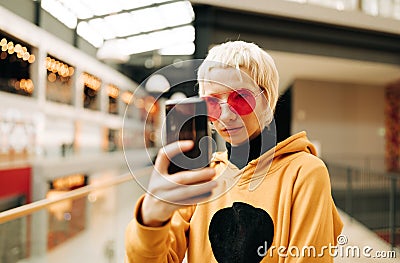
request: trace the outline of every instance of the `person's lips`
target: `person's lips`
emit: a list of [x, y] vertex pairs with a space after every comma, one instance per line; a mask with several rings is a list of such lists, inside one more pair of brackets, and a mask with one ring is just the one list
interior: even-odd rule
[[231, 134], [237, 133], [241, 131], [243, 127], [243, 126], [239, 127], [228, 127], [223, 129], [224, 132]]

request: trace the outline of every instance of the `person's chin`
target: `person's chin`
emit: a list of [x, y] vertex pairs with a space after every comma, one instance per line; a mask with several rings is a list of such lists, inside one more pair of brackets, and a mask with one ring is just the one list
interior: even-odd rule
[[234, 134], [232, 135], [228, 135], [225, 140], [230, 143], [230, 144], [234, 146], [239, 145], [243, 143], [248, 140], [248, 136], [245, 134]]

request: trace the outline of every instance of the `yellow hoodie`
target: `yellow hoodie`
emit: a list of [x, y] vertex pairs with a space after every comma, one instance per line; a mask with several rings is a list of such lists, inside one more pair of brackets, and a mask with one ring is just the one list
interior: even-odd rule
[[192, 206], [176, 211], [170, 221], [162, 227], [149, 227], [141, 225], [136, 219], [140, 210], [143, 197], [137, 203], [134, 214], [134, 218], [127, 227], [126, 234], [126, 262], [182, 262], [186, 252], [189, 263], [218, 262], [214, 256], [209, 237], [209, 226], [214, 214], [224, 208], [230, 207], [236, 202], [246, 203], [256, 208], [261, 208], [269, 214], [273, 222], [273, 241], [268, 251], [259, 246], [252, 248], [265, 256], [261, 262], [333, 262], [332, 255], [337, 237], [341, 232], [343, 225], [332, 199], [329, 176], [327, 169], [323, 162], [315, 156], [316, 152], [314, 147], [307, 138], [305, 132], [300, 132], [277, 144], [275, 148], [265, 153], [260, 157], [250, 162], [247, 166], [240, 170], [228, 161], [226, 152], [216, 154], [212, 164], [217, 172], [218, 187], [214, 194], [215, 198], [209, 202]]

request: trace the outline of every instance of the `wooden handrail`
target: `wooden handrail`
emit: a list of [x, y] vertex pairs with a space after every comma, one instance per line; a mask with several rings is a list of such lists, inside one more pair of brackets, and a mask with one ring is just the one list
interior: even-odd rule
[[[99, 183], [89, 185], [70, 191], [55, 198], [48, 199], [44, 199], [28, 204], [14, 208], [0, 213], [0, 224], [19, 218], [25, 216], [29, 215], [44, 208], [46, 208], [53, 204], [67, 200], [74, 200], [86, 196], [92, 192], [100, 189], [107, 188], [127, 182], [133, 179], [132, 173], [125, 173], [127, 174], [120, 175], [109, 180]], [[147, 175], [151, 174], [152, 167], [148, 167], [134, 172], [134, 176], [137, 178]]]

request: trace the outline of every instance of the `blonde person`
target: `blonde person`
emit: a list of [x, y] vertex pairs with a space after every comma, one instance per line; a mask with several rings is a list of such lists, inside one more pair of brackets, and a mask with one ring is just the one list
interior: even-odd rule
[[[169, 158], [181, 151], [187, 151], [194, 145], [190, 140], [168, 145], [159, 151], [147, 191], [137, 202], [133, 219], [126, 229], [126, 262], [181, 262], [186, 255], [188, 263], [213, 262], [333, 262], [332, 249], [342, 229], [342, 223], [331, 196], [329, 175], [325, 165], [316, 155], [315, 147], [308, 140], [305, 132], [298, 133], [276, 144], [273, 123], [273, 113], [277, 102], [279, 77], [273, 59], [255, 44], [241, 41], [233, 41], [214, 46], [198, 70], [199, 95], [207, 101], [208, 114], [214, 128], [226, 142], [227, 151], [215, 153], [209, 168], [168, 174]], [[212, 192], [211, 197], [206, 194]]]

